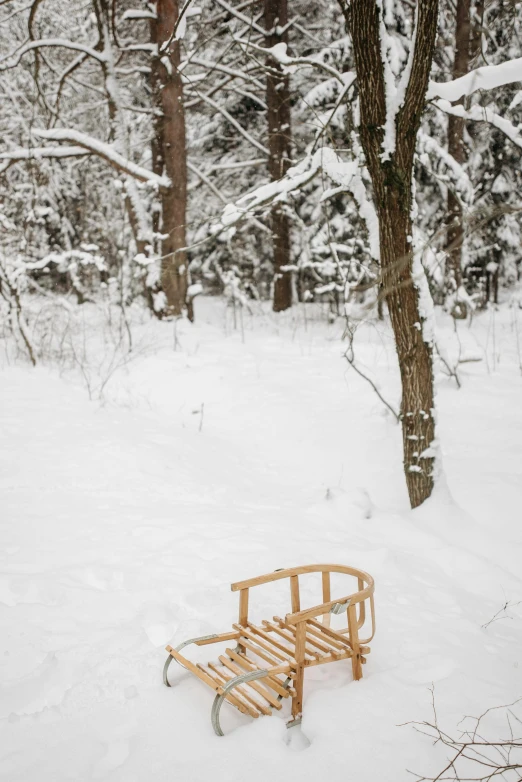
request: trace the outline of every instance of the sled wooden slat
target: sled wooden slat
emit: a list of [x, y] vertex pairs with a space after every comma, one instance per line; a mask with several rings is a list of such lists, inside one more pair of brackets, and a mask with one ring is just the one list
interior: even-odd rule
[[218, 635], [194, 641], [195, 645], [202, 646], [220, 642], [224, 642], [232, 640], [236, 640], [239, 636], [238, 630], [233, 632], [223, 633]]
[[[242, 707], [241, 711], [255, 718], [259, 717], [259, 712], [250, 705], [245, 699], [244, 695], [238, 688], [233, 695], [228, 693], [226, 699], [238, 708], [240, 704]], [[200, 664], [196, 665], [202, 672], [210, 676], [222, 688], [226, 683], [226, 679], [223, 677], [214, 669], [211, 663], [206, 668]]]
[[328, 637], [315, 630], [309, 626], [307, 626], [307, 641], [311, 644], [315, 645], [321, 648], [324, 654], [331, 655], [335, 657], [339, 656], [344, 652], [341, 649], [330, 644]]
[[[235, 688], [234, 692], [237, 697], [243, 699], [247, 706], [267, 716], [272, 714], [271, 713], [270, 705], [265, 705], [265, 703], [261, 703], [255, 698], [250, 690], [250, 683], [246, 683]], [[219, 668], [213, 663], [209, 663], [208, 666], [223, 682], [225, 684], [235, 677], [230, 674], [230, 672], [223, 667]]]
[[[282, 652], [286, 655], [289, 655], [291, 659], [294, 659], [295, 653], [295, 638], [292, 643], [293, 648], [284, 645], [272, 637], [270, 635], [265, 628], [260, 628], [250, 623], [247, 625], [251, 631], [262, 638]], [[316, 655], [307, 653], [306, 656], [313, 660]]]
[[[291, 627], [280, 626], [279, 624], [265, 620], [263, 620], [263, 624], [270, 630], [293, 644], [295, 650], [295, 633]], [[315, 650], [312, 647], [313, 642], [307, 633], [305, 648], [305, 658], [312, 659], [320, 659], [325, 652], [329, 654], [330, 650], [325, 647], [321, 648], [317, 645]]]
[[172, 656], [213, 689], [220, 694], [222, 694], [221, 685], [217, 682], [205, 672], [199, 669], [197, 665], [195, 665], [169, 646], [165, 647], [171, 656]]
[[[268, 669], [269, 675], [262, 682], [272, 689], [279, 695], [285, 698], [292, 694], [293, 688], [289, 687], [285, 689], [282, 682], [274, 671], [274, 669]], [[244, 655], [235, 651], [230, 649], [226, 649], [226, 654], [240, 665], [245, 668], [246, 671], [261, 670], [261, 668], [253, 661]], [[292, 678], [292, 673], [288, 665], [288, 670], [283, 673]]]
[[[263, 685], [256, 681], [252, 681], [246, 685], [254, 690], [271, 706], [279, 710], [282, 706], [280, 701], [266, 689]], [[223, 655], [220, 655], [219, 662], [236, 676], [245, 672], [230, 659]]]
[[346, 659], [350, 659], [352, 657], [352, 653], [347, 651], [346, 653], [341, 653], [337, 656], [330, 655], [326, 655], [319, 660], [310, 660], [304, 662], [304, 667], [311, 667], [328, 663], [335, 662]]
[[[279, 660], [267, 653], [267, 651], [253, 643], [244, 636], [242, 636], [242, 646], [247, 650], [256, 655], [269, 664], [269, 668], [276, 669], [281, 664], [281, 660]], [[290, 667], [290, 663], [288, 662], [288, 666]]]
[[[216, 693], [212, 713], [212, 724], [217, 735], [223, 735], [219, 721], [221, 705], [225, 701], [243, 713], [255, 718], [282, 710], [284, 699], [291, 699], [291, 726], [300, 722], [303, 708], [305, 670], [309, 667], [350, 660], [354, 680], [362, 678], [362, 668], [370, 651], [369, 644], [375, 633], [374, 586], [373, 578], [363, 571], [342, 565], [326, 564], [290, 568], [232, 584], [232, 591], [240, 592], [238, 619], [230, 632], [188, 640], [179, 646], [179, 650], [191, 643], [201, 646], [235, 640], [236, 649], [228, 648], [213, 661], [206, 664], [195, 664], [171, 646], [166, 647], [170, 655], [164, 668], [164, 681], [168, 685], [167, 673], [169, 661], [174, 658]], [[250, 589], [285, 578], [289, 581], [290, 612], [283, 618], [278, 616], [256, 623], [249, 621]], [[322, 604], [303, 609], [299, 576], [309, 573], [321, 573]], [[332, 600], [331, 572], [355, 579], [357, 590]], [[341, 614], [344, 610], [348, 626], [341, 631], [332, 629], [330, 625], [331, 613]], [[369, 624], [372, 628], [368, 638], [359, 639], [359, 630], [366, 634]]]
[[[268, 715], [272, 714], [268, 701], [261, 702], [255, 697], [254, 690], [251, 686], [252, 682], [247, 682], [235, 688], [234, 692], [239, 694], [248, 704], [252, 708], [262, 714]], [[225, 684], [235, 677], [223, 665], [220, 669], [213, 663], [209, 663], [209, 668], [212, 668], [220, 678], [224, 680]]]
[[272, 643], [271, 639], [267, 640], [258, 633], [252, 630], [245, 628], [242, 632], [239, 640], [241, 644], [245, 638], [247, 638], [267, 652], [274, 658], [275, 658], [282, 662], [288, 662], [294, 666], [296, 663], [289, 650], [282, 651]]
[[[322, 652], [329, 654], [336, 651], [343, 651], [345, 647], [341, 644], [335, 644], [325, 635], [316, 630], [307, 623], [307, 643], [313, 644], [318, 646]], [[295, 637], [296, 631], [296, 626], [287, 624], [281, 617], [274, 617], [274, 620], [278, 623], [280, 627], [287, 628]]]
[[346, 648], [347, 646], [351, 648], [351, 643], [349, 639], [344, 637], [329, 627], [325, 627], [314, 619], [308, 619], [307, 624], [315, 630], [321, 633], [328, 638], [330, 643], [334, 646], [334, 641], [337, 648]]
[[[345, 641], [343, 643], [321, 632], [323, 626], [317, 622], [319, 629], [307, 623], [307, 643], [314, 644], [320, 644], [324, 653], [335, 657], [343, 655], [349, 647], [346, 643], [346, 639], [341, 639]], [[295, 634], [295, 626], [286, 624], [284, 620], [278, 617], [274, 617], [282, 626], [287, 627]]]

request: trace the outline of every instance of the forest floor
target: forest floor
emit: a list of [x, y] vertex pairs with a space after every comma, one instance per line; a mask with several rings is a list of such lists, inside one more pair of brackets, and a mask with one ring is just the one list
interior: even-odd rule
[[[460, 390], [453, 378], [438, 372], [437, 401], [445, 478], [434, 497], [415, 513], [409, 510], [402, 469], [400, 428], [373, 390], [344, 360], [343, 321], [329, 323], [314, 309], [274, 316], [265, 311], [236, 321], [221, 299], [197, 299], [197, 323], [174, 326], [135, 318], [135, 358], [119, 361], [99, 342], [97, 366], [76, 348], [75, 370], [63, 363], [33, 369], [0, 354], [0, 638], [0, 779], [11, 782], [85, 780], [120, 782], [206, 781], [397, 782], [414, 778], [407, 771], [434, 776], [444, 767], [447, 752], [403, 722], [432, 719], [431, 685], [441, 726], [455, 735], [459, 719], [522, 697], [522, 382], [520, 350], [522, 311], [504, 306], [481, 313], [455, 333], [449, 318], [439, 313], [439, 341], [451, 362], [460, 353]], [[229, 583], [288, 566], [318, 562], [346, 563], [368, 571], [376, 580], [377, 631], [361, 682], [353, 682], [349, 662], [307, 670], [302, 728], [285, 729], [288, 705], [269, 719], [249, 720], [226, 706], [221, 712], [226, 738], [215, 737], [209, 720], [213, 693], [173, 663], [170, 690], [161, 681], [165, 644], [228, 629], [237, 618], [237, 598]], [[387, 325], [370, 322], [356, 335], [356, 361], [377, 382], [384, 397], [398, 408], [398, 378], [395, 354]], [[252, 592], [252, 618], [267, 618], [290, 610], [279, 589]], [[321, 602], [314, 577], [303, 581], [302, 605]], [[100, 335], [87, 317], [82, 345]], [[195, 660], [210, 659], [214, 653], [209, 646], [194, 652]], [[508, 735], [505, 714], [490, 729]]]

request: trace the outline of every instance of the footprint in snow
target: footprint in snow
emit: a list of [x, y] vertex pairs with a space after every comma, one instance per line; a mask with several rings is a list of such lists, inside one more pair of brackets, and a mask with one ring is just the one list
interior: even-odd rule
[[36, 580], [26, 576], [12, 576], [10, 577], [0, 578], [0, 604], [10, 607], [26, 604], [30, 604], [48, 606], [53, 606], [62, 605], [64, 601], [63, 592], [59, 589], [52, 585], [45, 583], [44, 579]]
[[140, 611], [139, 620], [142, 628], [152, 645], [156, 647], [164, 647], [171, 637], [178, 623], [177, 618], [177, 613], [170, 604], [158, 604], [149, 602], [143, 605]]
[[122, 766], [126, 762], [130, 755], [130, 745], [128, 739], [122, 739], [104, 745], [106, 748], [106, 752], [98, 762], [94, 766], [92, 774], [92, 779], [100, 779], [105, 777], [111, 772]]
[[297, 725], [287, 730], [284, 738], [284, 742], [289, 749], [293, 751], [303, 751], [307, 749], [311, 746], [311, 741], [302, 730], [302, 725]]
[[35, 714], [44, 710], [61, 704], [66, 694], [73, 686], [77, 673], [74, 667], [69, 663], [61, 661], [53, 652], [49, 652], [42, 662], [24, 676], [0, 687], [0, 719], [15, 715], [21, 716]]

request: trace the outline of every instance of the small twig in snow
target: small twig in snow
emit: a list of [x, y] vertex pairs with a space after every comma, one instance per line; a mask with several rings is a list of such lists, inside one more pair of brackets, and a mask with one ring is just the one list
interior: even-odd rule
[[[415, 730], [433, 739], [435, 744], [441, 743], [452, 751], [452, 755], [443, 769], [435, 776], [416, 774], [417, 782], [438, 782], [444, 780], [456, 782], [489, 782], [494, 778], [510, 779], [517, 782], [521, 779], [520, 772], [522, 768], [520, 753], [522, 749], [522, 739], [514, 736], [510, 717], [521, 723], [521, 719], [510, 709], [521, 702], [521, 697], [512, 703], [488, 709], [478, 717], [463, 717], [474, 721], [474, 728], [462, 730], [458, 738], [454, 738], [440, 728], [435, 705], [433, 685], [430, 689], [432, 696], [433, 722], [424, 721], [420, 722], [412, 721], [404, 724], [413, 726]], [[505, 710], [509, 733], [508, 740], [488, 740], [483, 734], [482, 721], [491, 712], [500, 709]], [[469, 776], [471, 769], [470, 762], [476, 764], [477, 776]], [[506, 776], [510, 772], [515, 772], [515, 776]]]
[[364, 373], [355, 363], [353, 344], [355, 333], [355, 328], [351, 325], [347, 318], [347, 324], [345, 334], [347, 334], [349, 339], [349, 345], [344, 354], [344, 356], [350, 365], [356, 372], [358, 374], [369, 383], [380, 400], [392, 414], [397, 422], [400, 422], [400, 417], [393, 407], [383, 396], [373, 380]]
[[436, 342], [434, 346], [437, 354], [440, 360], [446, 369], [449, 377], [453, 377], [455, 380], [458, 388], [461, 389], [461, 382], [457, 372], [458, 360], [456, 365], [453, 369], [448, 361], [443, 355], [440, 350]]
[[[511, 601], [507, 600], [504, 604], [494, 615], [490, 620], [481, 626], [482, 628], [486, 629], [492, 623], [501, 619], [511, 619], [514, 618], [505, 613], [508, 608], [516, 607], [522, 603], [522, 600], [515, 603]], [[504, 613], [504, 616], [500, 615]]]

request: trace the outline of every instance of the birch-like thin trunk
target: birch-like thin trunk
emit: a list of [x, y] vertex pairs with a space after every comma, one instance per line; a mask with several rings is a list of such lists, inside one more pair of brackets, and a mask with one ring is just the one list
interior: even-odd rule
[[[119, 152], [130, 160], [129, 136], [124, 114], [122, 110], [118, 86], [111, 35], [110, 19], [111, 11], [108, 0], [92, 0], [97, 23], [99, 38], [99, 46], [105, 55], [101, 65], [104, 78], [104, 85], [107, 96], [110, 128], [110, 141], [114, 143]], [[150, 228], [144, 216], [145, 210], [135, 181], [129, 176], [125, 176], [124, 180], [125, 192], [125, 206], [136, 247], [138, 253], [147, 254], [147, 248], [150, 242]]]
[[186, 310], [191, 320], [193, 316], [192, 307], [187, 298], [188, 282], [188, 263], [186, 249], [187, 168], [186, 161], [186, 136], [182, 81], [179, 69], [180, 61], [180, 42], [174, 38], [163, 53], [161, 49], [170, 39], [178, 18], [179, 10], [178, 0], [156, 0], [155, 6], [157, 18], [151, 22], [151, 41], [158, 46], [158, 56], [153, 57], [151, 79], [156, 114], [154, 123], [155, 137], [153, 144], [153, 166], [156, 174], [165, 174], [170, 179], [171, 187], [163, 189], [160, 195], [161, 205], [161, 222], [160, 231], [163, 236], [161, 244], [161, 286], [166, 298], [166, 310], [164, 314], [179, 316]]
[[[266, 94], [268, 126], [269, 171], [272, 182], [278, 180], [284, 176], [290, 166], [291, 158], [291, 115], [289, 77], [282, 72], [281, 66], [272, 59], [267, 61], [268, 70], [266, 85]], [[273, 308], [275, 312], [287, 309], [292, 306], [292, 287], [291, 272], [282, 270], [291, 263], [291, 231], [290, 220], [282, 204], [276, 204], [272, 209], [271, 215], [273, 240], [274, 286]], [[266, 31], [265, 44], [268, 49], [279, 43], [288, 43], [288, 32], [286, 28], [288, 20], [287, 0], [264, 0], [264, 22]]]
[[430, 496], [434, 485], [434, 460], [432, 446], [435, 436], [432, 347], [424, 329], [427, 314], [421, 305], [418, 279], [414, 280], [414, 256], [412, 250], [412, 181], [416, 138], [424, 106], [437, 29], [438, 0], [421, 0], [417, 5], [417, 28], [411, 72], [403, 103], [396, 115], [396, 147], [388, 160], [382, 160], [386, 106], [385, 76], [381, 53], [380, 22], [381, 10], [376, 0], [352, 0], [348, 7], [340, 0], [351, 33], [360, 99], [360, 136], [372, 182], [379, 226], [383, 291], [387, 302], [396, 344], [402, 383], [401, 417], [403, 434], [404, 469], [411, 506], [416, 508]]

